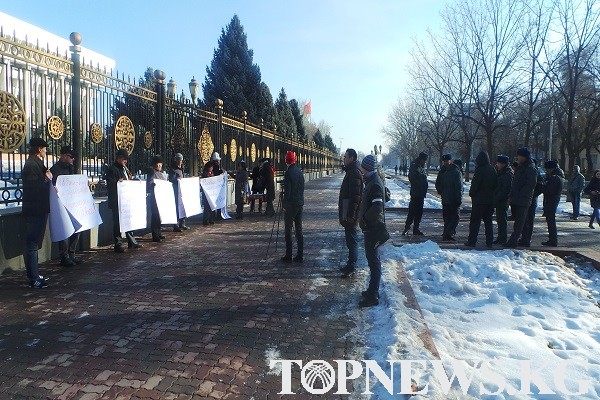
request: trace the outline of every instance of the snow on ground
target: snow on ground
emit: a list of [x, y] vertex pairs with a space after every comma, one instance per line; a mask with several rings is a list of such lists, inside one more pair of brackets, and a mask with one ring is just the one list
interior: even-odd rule
[[[572, 203], [566, 201], [566, 196], [563, 195], [559, 203], [557, 210], [557, 214], [571, 214], [573, 210]], [[591, 216], [593, 209], [590, 204], [589, 199], [582, 198], [580, 205], [580, 212], [581, 216]], [[544, 198], [543, 194], [538, 197], [538, 206], [536, 211], [540, 214], [543, 210], [543, 198]]]
[[[386, 207], [402, 208], [406, 208], [409, 206], [410, 198], [410, 187], [401, 181], [386, 179], [386, 185], [390, 190], [391, 196], [391, 200], [386, 203]], [[427, 209], [441, 209], [442, 205], [440, 199], [428, 193], [425, 199], [424, 208]]]
[[[387, 245], [384, 252], [383, 300], [386, 306], [375, 308], [372, 334], [383, 338], [370, 344], [376, 348], [369, 351], [375, 359], [418, 359], [419, 339], [405, 335], [413, 316], [403, 307], [395, 274], [398, 262], [402, 263], [409, 276], [416, 295], [443, 361], [447, 363], [452, 359], [469, 360], [482, 359], [493, 360], [494, 370], [505, 377], [507, 391], [492, 398], [568, 398], [559, 391], [553, 379], [555, 368], [560, 360], [571, 359], [588, 360], [589, 370], [577, 364], [568, 368], [565, 381], [567, 390], [577, 391], [577, 381], [590, 380], [590, 388], [586, 395], [577, 395], [578, 399], [600, 399], [600, 274], [589, 267], [577, 267], [547, 253], [508, 250], [488, 251], [441, 250], [437, 244], [429, 241], [421, 244], [408, 244], [398, 248]], [[508, 387], [520, 390], [519, 367], [516, 360], [531, 360], [532, 370], [546, 362], [550, 365], [540, 374], [548, 386], [559, 394], [553, 396], [537, 394], [507, 396]], [[476, 374], [469, 391], [469, 398], [482, 398], [478, 383], [486, 383], [486, 378]], [[398, 348], [406, 349], [409, 357], [404, 353], [398, 354]], [[538, 393], [538, 388], [532, 383], [531, 392]], [[486, 386], [491, 392], [498, 389], [493, 386]]]

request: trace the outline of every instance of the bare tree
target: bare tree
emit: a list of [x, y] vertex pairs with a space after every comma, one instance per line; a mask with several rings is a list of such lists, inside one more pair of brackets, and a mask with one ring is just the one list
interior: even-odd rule
[[423, 147], [424, 144], [422, 139], [421, 131], [424, 120], [424, 116], [415, 103], [407, 99], [399, 99], [397, 104], [393, 106], [388, 117], [388, 123], [383, 129], [383, 134], [387, 137], [389, 145], [398, 149], [400, 153], [399, 156], [405, 156], [415, 158]]
[[600, 28], [599, 20], [600, 14], [595, 0], [555, 0], [557, 19], [557, 27], [555, 34], [561, 38], [559, 51], [547, 51], [554, 54], [549, 63], [546, 72], [551, 81], [555, 97], [554, 115], [559, 133], [561, 137], [561, 164], [565, 165], [565, 156], [568, 155], [569, 163], [566, 170], [572, 171], [577, 157], [585, 148], [590, 146], [589, 129], [581, 129], [578, 120], [579, 113], [586, 108], [579, 105], [586, 102], [586, 96], [583, 89], [590, 84], [593, 74], [593, 61], [598, 52]]

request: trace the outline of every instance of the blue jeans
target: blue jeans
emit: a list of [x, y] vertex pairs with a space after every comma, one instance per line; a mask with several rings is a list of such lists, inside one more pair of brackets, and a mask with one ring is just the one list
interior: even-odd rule
[[26, 217], [26, 244], [24, 260], [28, 279], [30, 283], [40, 278], [39, 277], [38, 250], [43, 240], [45, 233], [48, 215], [47, 213], [42, 215], [34, 215]]
[[358, 235], [358, 230], [356, 226], [352, 226], [350, 227], [344, 227], [345, 238], [348, 251], [348, 260], [346, 266], [346, 268], [354, 270], [356, 266], [358, 257], [358, 244], [359, 240]]
[[379, 289], [382, 271], [379, 253], [379, 249], [375, 247], [377, 240], [373, 233], [369, 232], [364, 232], [364, 238], [365, 252], [370, 271], [370, 277], [368, 289], [369, 296], [375, 297], [379, 297]]
[[579, 217], [580, 215], [581, 192], [570, 192], [571, 198], [572, 198], [573, 212], [573, 217]]
[[595, 220], [600, 226], [600, 208], [594, 208], [590, 219], [590, 225], [594, 225], [593, 224]]

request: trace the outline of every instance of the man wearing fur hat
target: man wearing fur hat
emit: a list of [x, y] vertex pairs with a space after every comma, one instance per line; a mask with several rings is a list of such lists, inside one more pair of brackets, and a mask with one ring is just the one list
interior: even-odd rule
[[507, 233], [508, 209], [508, 200], [513, 178], [513, 172], [509, 164], [509, 158], [505, 155], [498, 155], [496, 161], [496, 167], [498, 179], [498, 183], [494, 192], [493, 203], [495, 209], [497, 226], [498, 232], [496, 240], [492, 243], [502, 245], [506, 243], [508, 237]]
[[564, 176], [562, 170], [558, 166], [557, 161], [551, 160], [545, 162], [546, 176], [546, 181], [544, 187], [543, 211], [545, 216], [548, 228], [549, 240], [542, 243], [543, 246], [557, 247], [558, 243], [556, 220], [556, 213], [562, 192]]
[[[287, 151], [285, 158], [287, 169], [284, 175], [283, 184], [284, 189], [282, 203], [284, 211], [285, 238], [286, 246], [286, 255], [280, 259], [285, 262], [303, 262], [303, 251], [304, 243], [302, 227], [302, 216], [304, 201], [304, 175], [296, 163], [296, 154], [292, 151]], [[292, 225], [295, 225], [295, 232], [297, 243], [297, 251], [296, 256], [292, 259]]]
[[[105, 177], [108, 191], [108, 207], [112, 210], [113, 230], [113, 234], [115, 242], [114, 251], [121, 254], [125, 251], [123, 247], [123, 240], [121, 236], [119, 217], [118, 197], [117, 186], [118, 182], [132, 179], [132, 175], [127, 167], [129, 153], [124, 149], [119, 149], [115, 155], [115, 162], [107, 169]], [[132, 232], [126, 232], [126, 236], [128, 243], [128, 248], [139, 248], [143, 246], [137, 242]]]
[[442, 239], [446, 241], [456, 241], [455, 237], [456, 231], [460, 218], [460, 209], [462, 201], [463, 185], [463, 179], [462, 174], [459, 168], [452, 160], [452, 154], [444, 154], [442, 157], [442, 166], [436, 180], [436, 190], [441, 195], [442, 201], [442, 207], [444, 226], [442, 235]]
[[533, 200], [538, 177], [537, 170], [530, 155], [530, 151], [526, 148], [521, 148], [517, 150], [517, 157], [518, 165], [515, 171], [509, 195], [509, 203], [512, 209], [514, 221], [513, 231], [509, 239], [504, 246], [509, 248], [513, 248], [517, 247], [519, 238], [523, 232], [527, 218], [527, 214]]
[[44, 238], [50, 206], [49, 201], [49, 190], [52, 174], [44, 164], [48, 144], [42, 138], [32, 138], [29, 143], [30, 151], [22, 170], [23, 189], [22, 200], [22, 213], [25, 217], [26, 229], [26, 235], [24, 261], [30, 288], [36, 289], [48, 287], [45, 279], [39, 273], [38, 250]]

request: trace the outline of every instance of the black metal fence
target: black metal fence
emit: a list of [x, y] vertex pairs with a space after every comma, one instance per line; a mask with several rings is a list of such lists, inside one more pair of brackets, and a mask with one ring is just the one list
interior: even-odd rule
[[272, 159], [279, 174], [285, 169], [284, 157], [286, 150], [295, 150], [299, 164], [307, 172], [328, 169], [340, 164], [339, 156], [328, 150], [284, 136], [248, 121], [245, 115], [235, 116], [223, 114], [223, 104], [219, 99], [212, 109], [204, 109], [183, 95], [168, 96], [163, 71], [155, 71], [156, 87], [148, 88], [120, 74], [101, 70], [80, 60], [80, 35], [71, 34], [71, 54], [59, 55], [46, 48], [31, 45], [8, 36], [0, 28], [0, 207], [19, 205], [21, 197], [21, 169], [27, 157], [27, 144], [31, 137], [43, 137], [49, 144], [47, 162], [50, 166], [57, 160], [61, 146], [72, 146], [76, 154], [76, 168], [88, 175], [92, 185], [102, 179], [104, 166], [112, 163], [116, 149], [126, 149], [130, 154], [129, 168], [136, 174], [144, 174], [152, 155], [161, 154], [169, 164], [176, 153], [184, 154], [186, 173], [197, 176], [214, 151], [221, 153], [223, 169], [232, 170], [242, 158], [250, 168], [265, 156]]

